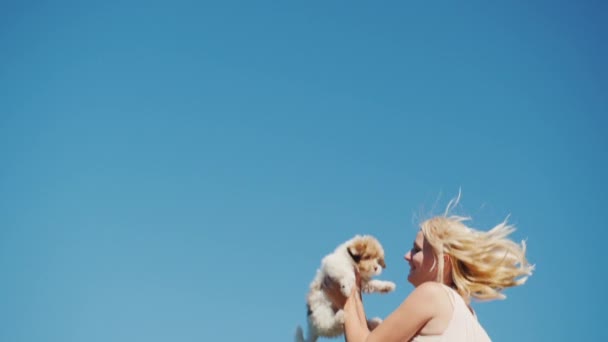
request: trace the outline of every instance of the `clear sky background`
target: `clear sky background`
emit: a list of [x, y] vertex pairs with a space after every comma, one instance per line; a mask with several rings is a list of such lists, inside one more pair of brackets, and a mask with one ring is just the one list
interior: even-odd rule
[[397, 282], [399, 288], [392, 294], [365, 296], [369, 316], [386, 316], [411, 292], [403, 255], [410, 247], [420, 221], [441, 211], [462, 187], [460, 214], [473, 216], [472, 226], [486, 230], [506, 217], [519, 228], [513, 238], [528, 240], [529, 258], [538, 268], [525, 286], [507, 291], [508, 300], [474, 304], [481, 321], [494, 341], [541, 341], [608, 340], [605, 328], [606, 211], [608, 206], [608, 129], [607, 4], [603, 1], [413, 2], [367, 2], [99, 1], [95, 2], [2, 1], [0, 9], [0, 342], [208, 341], [292, 341], [295, 327], [306, 323], [305, 294], [322, 257], [356, 233], [374, 234], [384, 243], [388, 268], [380, 278]]

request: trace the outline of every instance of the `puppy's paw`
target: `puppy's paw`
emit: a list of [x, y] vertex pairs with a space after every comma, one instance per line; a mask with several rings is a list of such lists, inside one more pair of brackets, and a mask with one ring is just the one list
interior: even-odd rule
[[376, 290], [371, 284], [367, 283], [363, 283], [361, 286], [361, 291], [364, 293], [370, 293], [377, 292]]
[[363, 291], [369, 293], [386, 293], [394, 291], [396, 287], [396, 285], [394, 282], [377, 280], [372, 280], [363, 285]]
[[392, 282], [387, 282], [389, 281], [385, 282], [379, 287], [380, 292], [382, 293], [386, 293], [394, 291], [396, 287], [396, 284]]
[[344, 312], [343, 310], [340, 310], [335, 313], [335, 318], [336, 322], [340, 324], [344, 324], [345, 321]]
[[340, 284], [340, 288], [343, 295], [347, 297], [349, 297], [354, 287], [354, 282], [346, 281], [342, 281]]

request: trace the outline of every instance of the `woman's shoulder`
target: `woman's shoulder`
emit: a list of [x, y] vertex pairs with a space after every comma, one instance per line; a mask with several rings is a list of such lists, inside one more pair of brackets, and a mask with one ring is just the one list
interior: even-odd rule
[[432, 281], [428, 281], [417, 286], [414, 290], [407, 298], [417, 302], [421, 302], [432, 307], [437, 308], [435, 314], [438, 314], [446, 310], [451, 311], [452, 305], [448, 292], [448, 290], [446, 286], [438, 282]]
[[445, 289], [443, 289], [441, 284], [436, 282], [426, 282], [419, 285], [406, 297], [400, 307], [417, 308], [415, 309], [425, 311], [426, 315], [430, 315], [429, 317], [435, 316], [438, 310], [436, 310], [442, 306], [440, 304], [446, 302], [443, 300], [447, 298]]
[[419, 332], [419, 335], [424, 336], [436, 336], [441, 335], [445, 332], [453, 318], [454, 310], [454, 305], [450, 296], [450, 288], [438, 282], [430, 281], [422, 284], [417, 287], [412, 294], [424, 300], [428, 305], [433, 307], [433, 313], [432, 315]]

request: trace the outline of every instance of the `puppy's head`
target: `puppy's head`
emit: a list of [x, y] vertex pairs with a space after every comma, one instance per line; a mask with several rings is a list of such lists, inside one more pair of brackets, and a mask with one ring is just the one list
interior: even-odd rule
[[347, 247], [347, 251], [353, 260], [362, 278], [368, 279], [381, 273], [383, 268], [386, 268], [384, 257], [384, 251], [378, 240], [371, 236], [356, 236]]

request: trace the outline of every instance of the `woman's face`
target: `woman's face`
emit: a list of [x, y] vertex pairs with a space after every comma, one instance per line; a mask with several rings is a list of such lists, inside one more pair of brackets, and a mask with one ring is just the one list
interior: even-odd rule
[[404, 258], [409, 263], [410, 269], [408, 276], [408, 281], [415, 287], [427, 281], [434, 281], [437, 277], [437, 271], [436, 258], [434, 254], [432, 246], [425, 240], [422, 231], [419, 231], [416, 236], [412, 249], [405, 254]]

